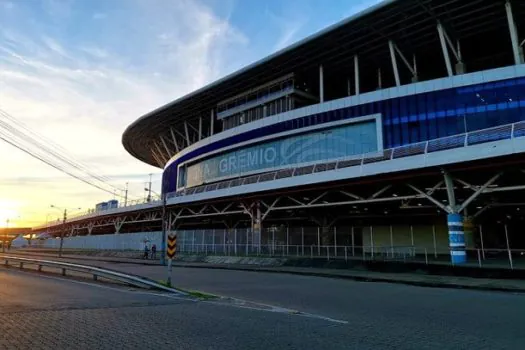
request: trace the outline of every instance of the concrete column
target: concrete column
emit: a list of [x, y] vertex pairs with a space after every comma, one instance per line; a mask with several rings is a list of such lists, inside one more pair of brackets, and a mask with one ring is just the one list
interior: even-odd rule
[[451, 261], [454, 264], [461, 264], [466, 263], [466, 253], [465, 248], [464, 229], [463, 218], [460, 214], [455, 213], [449, 214], [447, 218], [448, 222], [449, 242]]
[[319, 93], [320, 103], [323, 103], [324, 101], [324, 78], [323, 67], [321, 64], [319, 67]]

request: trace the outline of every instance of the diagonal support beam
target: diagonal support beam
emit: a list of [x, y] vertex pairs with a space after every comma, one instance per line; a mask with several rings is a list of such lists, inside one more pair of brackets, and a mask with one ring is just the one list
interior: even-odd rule
[[288, 198], [292, 201], [302, 206], [303, 206], [306, 204], [292, 197], [288, 196], [286, 197]]
[[173, 153], [168, 147], [163, 137], [161, 136], [160, 135], [160, 139], [165, 149], [168, 154], [168, 155], [172, 155]]
[[364, 198], [354, 194], [344, 191], [338, 191], [341, 193], [351, 198], [359, 200], [363, 200]]
[[191, 144], [190, 137], [189, 138], [188, 124], [185, 120], [184, 122], [184, 126], [185, 134], [188, 148]]
[[158, 152], [159, 152], [158, 155], [160, 155], [164, 162], [165, 163], [169, 162], [168, 161], [168, 160], [165, 156], [156, 142], [153, 142], [153, 143], [155, 146]]
[[170, 127], [170, 131], [172, 138], [172, 142], [174, 145], [176, 149], [177, 154], [179, 151], [179, 146], [177, 142], [177, 137], [176, 139], [175, 134], [173, 128]]
[[459, 207], [458, 212], [459, 213], [460, 213], [474, 200], [489, 186], [495, 182], [498, 178], [500, 178], [503, 173], [501, 172], [491, 178], [483, 185], [473, 194]]
[[407, 184], [408, 188], [409, 187], [422, 196], [432, 202], [441, 209], [450, 214], [452, 213], [451, 209], [444, 205], [440, 202], [434, 198], [423, 191], [422, 191], [416, 187], [410, 184]]
[[163, 168], [163, 164], [164, 164], [161, 158], [157, 155], [156, 154], [152, 149], [151, 152], [151, 153], [153, 157], [157, 163], [160, 168]]
[[388, 190], [392, 187], [392, 185], [388, 185], [384, 187], [383, 188], [376, 192], [371, 196], [367, 199], [372, 199], [376, 198]]
[[271, 211], [276, 209], [275, 207], [279, 201], [280, 201], [281, 197], [277, 197], [272, 204], [268, 207], [266, 212], [262, 215], [261, 220], [262, 221], [264, 221], [267, 216], [268, 216]]
[[322, 194], [315, 198], [307, 204], [310, 205], [311, 205], [323, 198], [328, 192], [323, 192]]
[[415, 55], [413, 60], [414, 61], [414, 65], [412, 66], [402, 52], [394, 42], [393, 45], [393, 46], [395, 50], [403, 62], [414, 78], [417, 78], [417, 72], [415, 60]]
[[523, 63], [521, 48], [519, 44], [519, 41], [516, 26], [514, 21], [512, 9], [511, 4], [509, 0], [507, 0], [505, 4], [506, 13], [507, 17], [509, 30], [511, 38], [512, 48], [514, 59], [516, 65]]
[[395, 53], [394, 44], [392, 40], [389, 40], [388, 42], [392, 66], [395, 80], [396, 86], [400, 86], [401, 85], [400, 80], [400, 78], [397, 65], [396, 57]]
[[437, 26], [440, 42], [441, 47], [445, 62], [447, 72], [449, 77], [451, 77], [454, 75], [453, 72], [449, 54], [446, 41], [445, 34], [442, 24], [438, 22]]

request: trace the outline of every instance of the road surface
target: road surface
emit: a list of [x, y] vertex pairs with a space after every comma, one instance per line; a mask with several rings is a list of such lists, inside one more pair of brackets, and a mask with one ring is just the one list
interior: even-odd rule
[[367, 283], [311, 277], [235, 271], [196, 269], [174, 269], [178, 282], [186, 287], [239, 296], [312, 313], [311, 318], [284, 312], [271, 312], [222, 304], [174, 299], [153, 293], [106, 285], [97, 285], [1, 268], [0, 273], [0, 349], [22, 348], [47, 349], [251, 349], [523, 349], [525, 342], [523, 327], [525, 323], [525, 296], [501, 293], [425, 288], [377, 283]]

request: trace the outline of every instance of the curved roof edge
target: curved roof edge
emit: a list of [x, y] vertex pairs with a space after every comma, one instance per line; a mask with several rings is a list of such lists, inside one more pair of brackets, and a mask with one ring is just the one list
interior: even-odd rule
[[140, 117], [128, 126], [125, 130], [122, 137], [122, 142], [127, 151], [134, 156], [136, 156], [126, 145], [125, 139], [130, 131], [137, 125], [146, 119], [168, 109], [173, 106], [182, 101], [195, 96], [205, 91], [215, 87], [258, 66], [263, 64], [279, 56], [292, 51], [299, 47], [332, 31], [347, 24], [399, 0], [382, 0], [381, 2], [365, 9], [353, 15], [333, 24], [294, 43], [238, 70], [183, 96], [156, 109]]

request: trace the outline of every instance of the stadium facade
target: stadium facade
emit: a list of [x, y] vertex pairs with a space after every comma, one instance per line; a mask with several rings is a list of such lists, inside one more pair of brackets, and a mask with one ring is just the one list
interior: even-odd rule
[[[143, 116], [127, 128], [123, 136], [123, 144], [127, 151], [140, 160], [163, 169], [162, 191], [165, 201], [170, 230], [248, 227], [252, 235], [245, 242], [257, 247], [272, 240], [264, 232], [283, 224], [289, 229], [306, 225], [319, 227], [318, 237], [310, 240], [309, 245], [366, 244], [414, 244], [414, 225], [425, 231], [432, 229], [435, 249], [436, 230], [447, 233], [449, 251], [453, 264], [467, 261], [466, 247], [479, 246], [479, 233], [463, 232], [484, 223], [486, 240], [501, 241], [503, 226], [508, 246], [509, 232], [515, 244], [525, 244], [513, 228], [520, 226], [520, 191], [525, 190], [525, 65], [523, 49], [525, 36], [525, 2], [497, 0], [398, 0], [383, 2]], [[333, 229], [336, 222], [346, 228], [344, 236]], [[87, 216], [75, 219], [88, 221], [95, 218]], [[374, 231], [372, 225], [384, 227]]]

